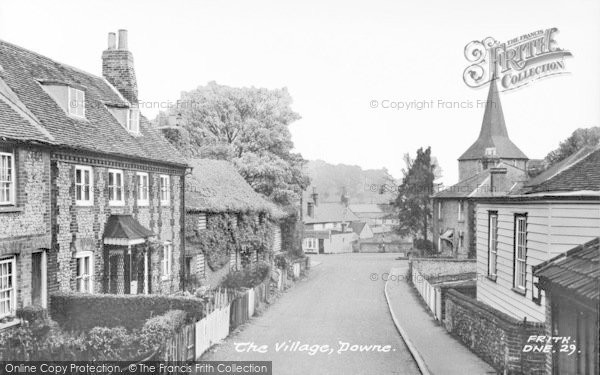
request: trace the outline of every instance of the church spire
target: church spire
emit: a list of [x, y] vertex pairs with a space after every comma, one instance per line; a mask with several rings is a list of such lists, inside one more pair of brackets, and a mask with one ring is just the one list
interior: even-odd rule
[[[459, 177], [461, 180], [477, 172], [479, 168], [471, 164], [480, 162], [487, 163], [486, 160], [492, 157], [499, 161], [512, 161], [514, 165], [523, 165], [528, 158], [509, 138], [499, 94], [497, 86], [497, 79], [495, 77], [490, 81], [490, 85], [479, 135], [477, 139], [459, 158]], [[514, 163], [515, 160], [519, 162]]]

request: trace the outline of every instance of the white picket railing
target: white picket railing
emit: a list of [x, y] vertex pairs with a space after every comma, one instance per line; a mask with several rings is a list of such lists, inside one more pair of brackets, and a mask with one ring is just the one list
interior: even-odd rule
[[221, 308], [218, 308], [196, 323], [196, 344], [195, 346], [196, 360], [213, 345], [226, 338], [229, 333], [230, 310], [230, 306], [229, 304]]
[[419, 270], [413, 267], [412, 272], [412, 280], [413, 284], [437, 320], [441, 320], [441, 290], [433, 286], [420, 274]]

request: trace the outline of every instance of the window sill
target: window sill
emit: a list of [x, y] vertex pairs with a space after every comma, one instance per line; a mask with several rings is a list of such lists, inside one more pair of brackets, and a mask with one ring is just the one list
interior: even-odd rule
[[526, 289], [523, 289], [514, 287], [513, 286], [512, 291], [520, 295], [525, 296], [526, 294]]
[[147, 207], [149, 206], [149, 202], [147, 201], [138, 201], [137, 204], [138, 207]]
[[23, 210], [23, 208], [22, 207], [14, 206], [0, 206], [0, 213], [13, 213], [22, 212]]
[[126, 204], [122, 201], [109, 201], [109, 206], [116, 207], [122, 207]]
[[94, 206], [93, 202], [76, 202], [75, 206], [78, 207], [92, 207]]
[[496, 282], [497, 278], [497, 275], [488, 275], [486, 276], [488, 280], [495, 282]]
[[170, 276], [170, 275], [168, 276], [162, 276], [161, 279], [163, 281], [169, 281], [171, 279]]
[[19, 325], [21, 323], [20, 319], [14, 318], [12, 321], [4, 323], [0, 323], [0, 331], [1, 331], [8, 328]]

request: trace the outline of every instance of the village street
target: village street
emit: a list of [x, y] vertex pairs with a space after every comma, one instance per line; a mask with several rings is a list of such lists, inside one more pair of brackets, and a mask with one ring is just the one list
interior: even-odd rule
[[[384, 283], [381, 279], [391, 268], [406, 266], [406, 261], [395, 260], [398, 254], [344, 254], [311, 256], [313, 263], [321, 262], [311, 270], [307, 279], [299, 282], [270, 307], [260, 316], [253, 318], [239, 333], [233, 334], [213, 351], [203, 356], [201, 360], [256, 360], [273, 361], [273, 374], [419, 374], [418, 368], [393, 324], [383, 292]], [[286, 352], [281, 349], [276, 352], [276, 344], [288, 341], [314, 345], [328, 345], [334, 349], [331, 354], [319, 353], [312, 355], [305, 351]], [[359, 353], [347, 351], [339, 353], [340, 341], [350, 344], [392, 346], [389, 352], [365, 352]], [[235, 344], [252, 342], [257, 346], [268, 345], [267, 353], [236, 351]]]

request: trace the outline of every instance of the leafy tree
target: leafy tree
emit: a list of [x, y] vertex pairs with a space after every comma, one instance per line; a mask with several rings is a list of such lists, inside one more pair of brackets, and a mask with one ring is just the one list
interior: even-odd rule
[[[160, 114], [157, 120], [163, 121], [170, 116], [177, 117], [185, 137], [167, 137], [175, 144], [184, 149], [189, 156], [229, 160], [235, 165], [240, 173], [255, 190], [281, 205], [286, 205], [294, 202], [308, 185], [309, 181], [302, 171], [302, 167], [305, 161], [300, 154], [292, 152], [293, 146], [288, 126], [301, 117], [291, 109], [292, 99], [286, 88], [272, 90], [261, 88], [235, 88], [210, 82], [205, 86], [201, 86], [194, 90], [182, 93], [181, 99], [168, 115]], [[183, 147], [181, 143], [189, 143], [189, 147]]]
[[558, 148], [550, 152], [545, 158], [545, 162], [549, 165], [559, 162], [586, 146], [596, 146], [600, 144], [600, 127], [592, 127], [590, 128], [580, 128], [576, 130], [565, 140], [560, 143]]
[[428, 149], [418, 148], [416, 158], [412, 159], [409, 154], [404, 154], [404, 160], [406, 164], [406, 169], [403, 169], [403, 178], [402, 183], [398, 188], [398, 194], [393, 204], [398, 214], [400, 223], [398, 231], [403, 236], [411, 235], [420, 237], [427, 243], [430, 222], [432, 217], [432, 212], [430, 196], [433, 192], [433, 182], [436, 177], [435, 173], [437, 170], [431, 155], [431, 147], [426, 148]]

